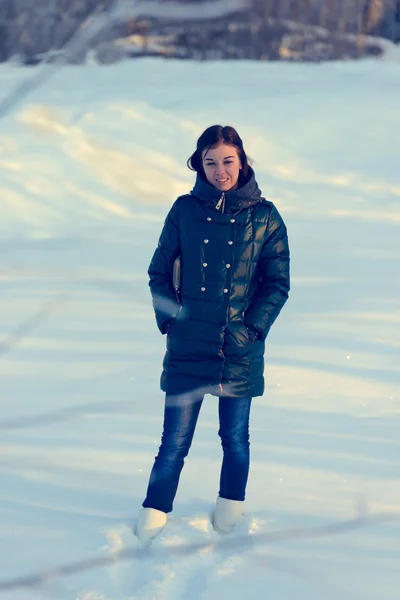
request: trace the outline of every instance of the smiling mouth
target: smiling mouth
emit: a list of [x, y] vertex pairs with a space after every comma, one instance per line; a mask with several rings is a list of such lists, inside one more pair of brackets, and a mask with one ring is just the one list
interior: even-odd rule
[[216, 179], [216, 181], [220, 183], [224, 183], [224, 182], [228, 181], [227, 177], [226, 179]]

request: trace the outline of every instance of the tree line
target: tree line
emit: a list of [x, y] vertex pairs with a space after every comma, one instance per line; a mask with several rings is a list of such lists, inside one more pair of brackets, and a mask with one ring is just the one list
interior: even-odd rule
[[[25, 64], [38, 62], [47, 52], [61, 48], [94, 10], [107, 10], [113, 2], [109, 0], [0, 0], [0, 61], [4, 61], [13, 56], [19, 56]], [[256, 27], [273, 19], [280, 21], [291, 21], [306, 25], [322, 27], [332, 32], [378, 35], [396, 42], [400, 42], [400, 0], [249, 0], [248, 8], [244, 11], [246, 18]], [[95, 44], [105, 40], [110, 41], [110, 32], [99, 36], [91, 42]], [[200, 2], [203, 0], [177, 0], [183, 3]], [[181, 24], [182, 32], [185, 35], [185, 25]], [[124, 28], [124, 24], [120, 25], [121, 32]]]

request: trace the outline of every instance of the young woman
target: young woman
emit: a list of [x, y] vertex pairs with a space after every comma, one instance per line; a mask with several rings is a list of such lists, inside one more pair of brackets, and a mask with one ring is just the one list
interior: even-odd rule
[[[223, 451], [219, 493], [212, 519], [213, 527], [220, 533], [231, 532], [242, 516], [249, 469], [249, 417], [252, 398], [264, 394], [264, 360], [265, 340], [272, 325], [288, 297], [289, 285], [289, 253], [286, 227], [273, 203], [263, 198], [239, 136], [235, 128], [216, 125], [205, 130], [198, 140], [196, 150], [188, 161], [188, 167], [197, 172], [196, 183], [191, 193], [177, 199], [169, 212], [149, 268], [150, 286], [157, 324], [162, 334], [167, 334], [167, 346], [161, 378], [161, 388], [165, 393], [164, 425], [161, 445], [152, 470], [146, 496], [134, 531], [141, 542], [148, 542], [162, 530], [172, 509], [184, 460], [189, 451], [204, 395], [208, 393], [219, 397], [219, 430]], [[173, 282], [174, 268], [180, 264], [180, 280], [178, 297]]]

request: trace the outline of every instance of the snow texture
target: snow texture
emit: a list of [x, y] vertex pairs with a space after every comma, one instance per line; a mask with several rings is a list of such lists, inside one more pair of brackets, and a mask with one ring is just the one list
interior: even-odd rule
[[[399, 65], [394, 62], [368, 61], [311, 65], [234, 62], [199, 63], [146, 59], [109, 66], [64, 67], [0, 122], [0, 267], [1, 473], [0, 522], [2, 581], [93, 557], [111, 560], [107, 566], [44, 582], [38, 589], [20, 588], [0, 594], [7, 600], [55, 598], [62, 600], [203, 600], [272, 598], [276, 600], [397, 600], [400, 578], [398, 563], [400, 543], [399, 411], [400, 292]], [[291, 242], [293, 284], [290, 299], [270, 334], [267, 352], [265, 395], [254, 402], [251, 427], [252, 459], [245, 521], [237, 533], [222, 539], [210, 528], [209, 517], [217, 492], [221, 453], [217, 432], [216, 398], [207, 397], [170, 521], [150, 551], [140, 551], [130, 529], [142, 501], [161, 432], [163, 398], [158, 386], [165, 343], [156, 328], [145, 274], [167, 212], [176, 196], [191, 189], [194, 175], [184, 165], [204, 127], [217, 122], [236, 125], [243, 138], [265, 196], [274, 201], [287, 222]], [[0, 67], [0, 100], [32, 73], [8, 64]], [[362, 527], [307, 537], [303, 532], [366, 516]], [[132, 547], [137, 552], [132, 560], [117, 561], [119, 551]], [[394, 520], [368, 522], [368, 514], [382, 513]], [[281, 531], [276, 540], [264, 536]]]

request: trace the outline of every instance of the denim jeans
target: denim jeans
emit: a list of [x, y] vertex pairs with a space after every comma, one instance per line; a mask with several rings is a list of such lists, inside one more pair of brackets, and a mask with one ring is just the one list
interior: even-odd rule
[[[143, 503], [143, 507], [154, 508], [167, 513], [171, 512], [185, 458], [188, 454], [190, 448], [204, 396], [187, 394], [178, 396], [165, 396], [164, 423], [161, 445], [151, 472], [146, 498]], [[228, 499], [240, 501], [244, 501], [249, 470], [250, 456], [249, 433], [249, 419], [251, 403], [251, 398], [220, 397], [219, 402], [219, 435], [222, 443], [223, 457], [220, 479], [220, 485], [219, 496]]]

